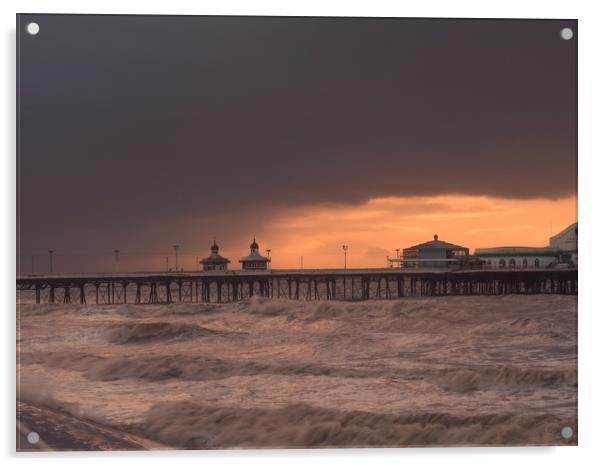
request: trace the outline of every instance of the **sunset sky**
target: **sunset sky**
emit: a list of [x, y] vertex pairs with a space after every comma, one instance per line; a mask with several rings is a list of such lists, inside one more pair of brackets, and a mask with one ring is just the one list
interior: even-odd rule
[[[481, 20], [21, 15], [19, 29], [19, 254], [22, 273], [41, 272], [48, 271], [48, 249], [55, 249], [55, 271], [112, 271], [114, 249], [121, 249], [121, 270], [165, 270], [165, 256], [174, 267], [173, 244], [180, 244], [180, 266], [194, 270], [196, 258], [207, 256], [214, 236], [236, 269], [255, 233], [262, 252], [271, 247], [274, 268], [299, 268], [301, 255], [306, 267], [342, 267], [342, 244], [349, 244], [349, 267], [382, 267], [395, 249], [430, 240], [436, 232], [441, 239], [468, 247], [546, 245], [550, 236], [577, 220], [576, 83], [577, 41], [560, 39], [562, 27], [578, 28], [575, 20]], [[41, 25], [38, 36], [26, 36], [23, 26], [34, 19]]]

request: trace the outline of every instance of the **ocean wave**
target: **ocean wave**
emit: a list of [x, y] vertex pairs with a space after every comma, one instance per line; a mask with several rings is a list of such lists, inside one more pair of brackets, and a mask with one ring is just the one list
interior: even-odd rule
[[472, 368], [452, 368], [426, 372], [424, 378], [446, 390], [458, 392], [467, 392], [479, 390], [517, 386], [545, 387], [559, 385], [577, 387], [577, 369], [555, 369], [533, 368], [525, 369], [508, 365], [490, 366]]
[[78, 416], [82, 414], [80, 404], [76, 402], [69, 402], [62, 400], [58, 400], [53, 393], [46, 388], [43, 380], [30, 376], [20, 378], [17, 390], [17, 401], [29, 403], [37, 406], [56, 410]]
[[63, 305], [59, 306], [54, 304], [17, 304], [17, 310], [18, 314], [22, 317], [29, 317], [44, 316], [53, 313], [66, 313], [75, 311], [79, 310], [83, 306], [75, 305]]
[[159, 340], [178, 339], [186, 339], [216, 334], [217, 332], [197, 325], [191, 324], [164, 322], [135, 322], [133, 323], [121, 323], [112, 325], [106, 330], [105, 334], [106, 338], [109, 342], [118, 344], [154, 342]]
[[[442, 413], [393, 414], [378, 414], [360, 411], [343, 411], [315, 407], [299, 403], [273, 409], [220, 407], [210, 407], [184, 401], [159, 403], [151, 408], [142, 424], [136, 427], [145, 435], [160, 442], [185, 449], [243, 448], [248, 447], [281, 448], [375, 447], [446, 445], [559, 445], [559, 431], [568, 422], [575, 426], [575, 419], [562, 419], [550, 414], [533, 415], [499, 414], [488, 414], [469, 416], [460, 416]], [[578, 442], [575, 434], [570, 443]]]
[[223, 311], [228, 306], [224, 305], [203, 303], [173, 303], [159, 306], [155, 305], [126, 304], [118, 306], [115, 310], [116, 313], [125, 317], [134, 318], [155, 318], [175, 316], [190, 316], [210, 314]]
[[367, 369], [357, 369], [341, 367], [331, 367], [312, 364], [299, 364], [291, 363], [269, 364], [253, 361], [230, 361], [217, 358], [188, 356], [180, 354], [148, 357], [104, 357], [79, 353], [60, 352], [58, 353], [29, 353], [21, 355], [21, 364], [43, 364], [47, 366], [82, 372], [89, 380], [106, 381], [132, 378], [150, 381], [160, 381], [168, 379], [195, 380], [210, 380], [223, 379], [236, 376], [249, 376], [265, 374], [280, 375], [302, 375], [344, 377], [371, 377], [378, 376], [377, 372]]
[[429, 383], [449, 392], [465, 393], [487, 390], [511, 389], [515, 387], [527, 387], [531, 388], [556, 386], [577, 387], [577, 369], [522, 368], [509, 365], [448, 368], [439, 369], [417, 368], [393, 369], [389, 367], [352, 367], [293, 362], [267, 363], [255, 361], [226, 360], [217, 358], [179, 354], [141, 357], [127, 356], [104, 357], [82, 353], [57, 352], [59, 353], [29, 353], [21, 356], [21, 364], [43, 364], [47, 366], [82, 372], [89, 380], [106, 381], [128, 379], [138, 379], [152, 382], [174, 379], [193, 381], [208, 380], [217, 380], [240, 376], [274, 375], [285, 376], [317, 376], [347, 378], [362, 378], [387, 379], [401, 381], [420, 381]]

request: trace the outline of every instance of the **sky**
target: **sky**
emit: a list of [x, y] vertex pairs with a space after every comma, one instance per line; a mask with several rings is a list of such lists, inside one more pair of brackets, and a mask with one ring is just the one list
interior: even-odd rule
[[[179, 244], [179, 266], [193, 271], [215, 238], [234, 269], [255, 235], [263, 253], [270, 247], [274, 268], [304, 267], [342, 267], [342, 244], [349, 244], [349, 267], [383, 267], [396, 250], [431, 239], [435, 233], [443, 240], [470, 247], [547, 244], [549, 236], [576, 221], [577, 186], [576, 79], [577, 41], [560, 38], [562, 27], [578, 28], [575, 20], [503, 20], [36, 15], [21, 15], [18, 24], [18, 257], [22, 273], [49, 271], [48, 249], [54, 249], [54, 272], [116, 270], [113, 250], [120, 249], [120, 270], [163, 270], [176, 266], [173, 245]], [[32, 20], [40, 23], [39, 35], [27, 36], [23, 27]]]

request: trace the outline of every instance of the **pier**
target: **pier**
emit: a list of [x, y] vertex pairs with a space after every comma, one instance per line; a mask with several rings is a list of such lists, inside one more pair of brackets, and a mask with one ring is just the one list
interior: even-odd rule
[[304, 270], [226, 271], [209, 272], [35, 275], [17, 277], [16, 283], [18, 300], [32, 299], [38, 304], [44, 303], [115, 304], [121, 303], [144, 304], [235, 302], [257, 296], [268, 298], [299, 300], [346, 300], [401, 299], [405, 297], [430, 296], [532, 294], [577, 294], [577, 269], [557, 269], [455, 270], [388, 269], [326, 269]]

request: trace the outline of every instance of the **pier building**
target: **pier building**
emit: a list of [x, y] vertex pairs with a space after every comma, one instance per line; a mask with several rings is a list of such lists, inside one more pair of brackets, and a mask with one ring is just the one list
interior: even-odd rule
[[227, 270], [228, 264], [231, 261], [224, 257], [219, 254], [219, 247], [215, 240], [214, 240], [213, 244], [210, 249], [211, 251], [211, 255], [203, 259], [199, 262], [202, 264], [204, 271], [220, 271]]
[[259, 246], [254, 237], [252, 242], [250, 246], [250, 254], [240, 259], [239, 261], [242, 265], [242, 270], [267, 270], [268, 264], [271, 260], [270, 258], [262, 256], [259, 252]]

